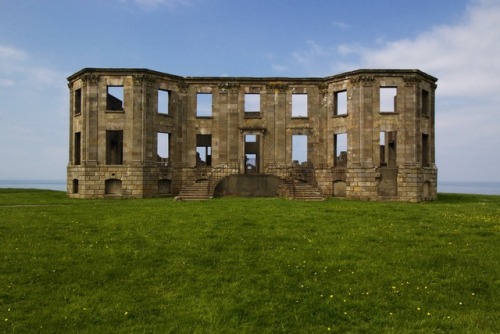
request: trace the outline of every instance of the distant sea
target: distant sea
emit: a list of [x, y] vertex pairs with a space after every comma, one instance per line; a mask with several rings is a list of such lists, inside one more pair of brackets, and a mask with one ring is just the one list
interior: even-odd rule
[[[469, 182], [447, 181], [442, 181], [438, 183], [438, 193], [452, 193], [473, 194], [496, 195], [500, 195], [500, 182]], [[44, 189], [62, 191], [66, 191], [66, 180], [0, 180], [0, 188], [21, 188]]]
[[0, 188], [15, 188], [38, 189], [44, 189], [51, 190], [66, 191], [66, 180], [0, 180]]
[[500, 195], [500, 182], [470, 182], [448, 181], [438, 181], [438, 193], [454, 193], [473, 194], [496, 195]]

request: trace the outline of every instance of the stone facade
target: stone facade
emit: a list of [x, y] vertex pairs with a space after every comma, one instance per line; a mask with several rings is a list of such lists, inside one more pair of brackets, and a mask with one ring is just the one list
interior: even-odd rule
[[280, 194], [294, 198], [293, 184], [300, 181], [314, 187], [325, 197], [333, 196], [368, 200], [421, 201], [437, 199], [437, 170], [435, 163], [435, 92], [437, 79], [418, 70], [358, 70], [323, 78], [187, 77], [182, 77], [145, 69], [107, 69], [85, 68], [69, 77], [70, 101], [70, 131], [69, 164], [67, 170], [68, 196], [77, 198], [174, 196], [201, 179], [205, 181], [207, 196], [211, 198], [218, 183], [232, 174], [231, 184], [237, 184], [234, 175], [272, 175], [282, 181]]

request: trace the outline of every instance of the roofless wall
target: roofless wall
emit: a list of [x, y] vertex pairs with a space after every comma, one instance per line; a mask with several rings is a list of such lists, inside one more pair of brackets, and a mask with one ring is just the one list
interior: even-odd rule
[[[323, 78], [183, 77], [143, 69], [107, 69], [85, 68], [69, 77], [70, 101], [70, 141], [67, 175], [69, 197], [81, 198], [177, 196], [181, 198], [210, 198], [220, 182], [230, 176], [234, 189], [255, 176], [255, 180], [271, 180], [266, 175], [276, 180], [276, 194], [290, 198], [341, 197], [377, 200], [419, 201], [436, 199], [437, 169], [435, 165], [434, 100], [437, 79], [419, 70], [359, 70]], [[238, 176], [247, 180], [238, 184]]]

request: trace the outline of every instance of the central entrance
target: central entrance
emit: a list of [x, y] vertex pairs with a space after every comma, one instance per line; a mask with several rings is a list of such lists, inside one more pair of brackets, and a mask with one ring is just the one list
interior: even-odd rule
[[256, 174], [261, 173], [260, 154], [260, 141], [261, 139], [259, 134], [244, 134], [244, 144], [245, 166], [245, 174]]

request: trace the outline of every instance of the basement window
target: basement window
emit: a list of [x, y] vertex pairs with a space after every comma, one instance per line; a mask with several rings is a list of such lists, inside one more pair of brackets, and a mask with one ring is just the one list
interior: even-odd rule
[[337, 167], [347, 167], [347, 133], [340, 133], [334, 135], [334, 166]]
[[381, 113], [388, 112], [396, 112], [396, 108], [397, 88], [395, 87], [380, 87], [380, 106], [379, 110]]
[[110, 111], [122, 111], [124, 110], [124, 106], [123, 102], [124, 98], [124, 87], [122, 86], [107, 86], [107, 90], [106, 109]]
[[158, 132], [157, 135], [157, 164], [161, 166], [168, 166], [169, 164], [169, 149], [170, 133]]
[[81, 114], [82, 106], [82, 94], [81, 89], [76, 89], [74, 92], [74, 113], [75, 115], [79, 115]]
[[303, 117], [307, 117], [308, 115], [307, 105], [308, 103], [307, 94], [292, 94], [292, 117], [297, 118]]
[[347, 92], [348, 91], [345, 90], [341, 91], [334, 92], [334, 116], [338, 116], [347, 115]]
[[160, 114], [169, 115], [169, 111], [170, 91], [166, 90], [159, 89], [158, 92], [158, 107], [157, 112]]
[[123, 164], [123, 130], [106, 130], [106, 164], [111, 165], [119, 165]]
[[208, 93], [197, 93], [197, 102], [196, 113], [196, 117], [212, 117], [212, 94]]
[[396, 154], [397, 152], [396, 147], [396, 143], [397, 131], [380, 131], [380, 166], [392, 167], [396, 167]]
[[307, 148], [307, 135], [292, 135], [292, 157], [293, 165], [296, 166], [306, 166], [307, 164], [308, 151]]
[[248, 93], [247, 92], [244, 96], [244, 117], [247, 118], [256, 118], [260, 117], [260, 94]]
[[122, 181], [118, 179], [109, 179], [105, 180], [105, 194], [108, 195], [121, 195], [122, 193]]
[[211, 149], [212, 151], [211, 142], [211, 135], [196, 134], [196, 166], [199, 167], [211, 166], [212, 154]]

